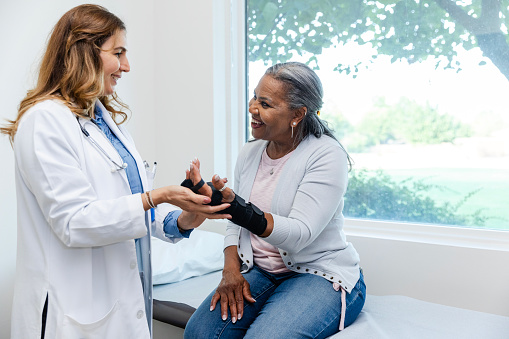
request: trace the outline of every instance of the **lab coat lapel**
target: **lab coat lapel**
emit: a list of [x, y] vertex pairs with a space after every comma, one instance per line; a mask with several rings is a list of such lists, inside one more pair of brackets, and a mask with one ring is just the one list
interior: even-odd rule
[[[104, 134], [99, 128], [88, 119], [84, 119], [80, 117], [78, 118], [80, 123], [87, 131], [93, 139], [103, 150], [101, 152], [98, 148], [96, 151], [101, 153], [104, 151], [106, 154], [118, 164], [124, 163], [117, 151]], [[127, 175], [123, 169], [122, 171], [118, 171], [128, 188], [130, 187], [128, 180]], [[113, 167], [113, 162], [109, 164]]]
[[[123, 144], [134, 158], [136, 162], [138, 171], [140, 175], [142, 181], [143, 189], [146, 190], [150, 189], [148, 186], [146, 171], [144, 166], [143, 161], [140, 155], [137, 151], [134, 145], [132, 138], [128, 134], [124, 135], [123, 129], [122, 127], [122, 131], [117, 124], [113, 120], [110, 114], [103, 114], [103, 118], [112, 131]], [[101, 102], [98, 99], [97, 103], [103, 112], [108, 112]], [[127, 175], [126, 178], [127, 181]]]

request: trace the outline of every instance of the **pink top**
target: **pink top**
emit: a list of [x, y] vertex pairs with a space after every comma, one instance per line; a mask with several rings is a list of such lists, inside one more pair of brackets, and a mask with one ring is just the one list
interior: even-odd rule
[[[249, 201], [251, 202], [263, 211], [270, 211], [273, 194], [281, 172], [286, 162], [290, 157], [293, 151], [278, 159], [271, 159], [268, 155], [265, 148], [263, 152], [259, 167], [255, 179]], [[277, 248], [265, 241], [261, 238], [251, 233], [251, 243], [253, 251], [253, 259], [255, 264], [267, 271], [274, 274], [290, 272], [286, 267]]]

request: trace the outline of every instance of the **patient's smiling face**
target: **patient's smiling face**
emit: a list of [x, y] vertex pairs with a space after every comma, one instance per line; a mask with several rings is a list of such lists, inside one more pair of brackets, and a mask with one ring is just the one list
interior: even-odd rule
[[291, 141], [291, 121], [294, 116], [294, 112], [290, 109], [286, 100], [286, 91], [284, 85], [281, 81], [275, 80], [272, 76], [264, 75], [261, 79], [254, 91], [254, 95], [249, 104], [249, 111], [252, 117], [251, 123], [252, 131], [252, 136], [257, 139], [261, 139], [275, 142], [285, 144]]

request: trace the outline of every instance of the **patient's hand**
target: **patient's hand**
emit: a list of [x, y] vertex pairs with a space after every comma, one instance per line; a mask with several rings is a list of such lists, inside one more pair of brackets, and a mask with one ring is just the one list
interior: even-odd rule
[[[227, 178], [220, 178], [217, 174], [213, 176], [211, 181], [214, 187], [218, 190], [225, 189], [221, 192], [223, 197], [222, 202], [232, 202], [235, 197], [235, 194], [230, 187], [225, 187], [227, 182], [228, 182]], [[190, 169], [186, 171], [186, 179], [190, 179], [195, 186], [202, 178], [200, 171], [200, 163], [199, 159], [195, 158], [190, 165]], [[206, 183], [199, 190], [198, 189], [199, 193], [208, 197], [212, 197], [212, 190]]]
[[[200, 162], [198, 158], [196, 158], [190, 162], [190, 170], [186, 170], [186, 179], [190, 179], [194, 185], [198, 184], [202, 178], [201, 176], [200, 169]], [[211, 197], [212, 195], [212, 189], [206, 184], [205, 184], [198, 190], [201, 195], [206, 195], [204, 196]]]

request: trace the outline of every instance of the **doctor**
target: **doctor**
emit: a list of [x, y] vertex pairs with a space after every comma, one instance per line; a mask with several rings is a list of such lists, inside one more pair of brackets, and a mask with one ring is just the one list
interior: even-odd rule
[[[178, 185], [152, 189], [153, 172], [147, 170], [127, 130], [120, 124], [126, 120], [126, 114], [116, 107], [125, 108], [115, 94], [115, 86], [124, 72], [129, 72], [125, 25], [120, 19], [100, 6], [82, 5], [72, 9], [61, 18], [54, 28], [41, 64], [37, 84], [21, 102], [17, 118], [0, 129], [9, 136], [14, 148], [18, 212], [17, 268], [12, 317], [12, 338], [150, 338], [152, 319], [150, 244], [151, 235], [174, 243], [186, 236], [206, 218], [225, 218], [220, 214], [213, 214], [230, 205], [208, 206], [210, 199]], [[176, 211], [172, 205], [180, 207], [183, 211]]]

